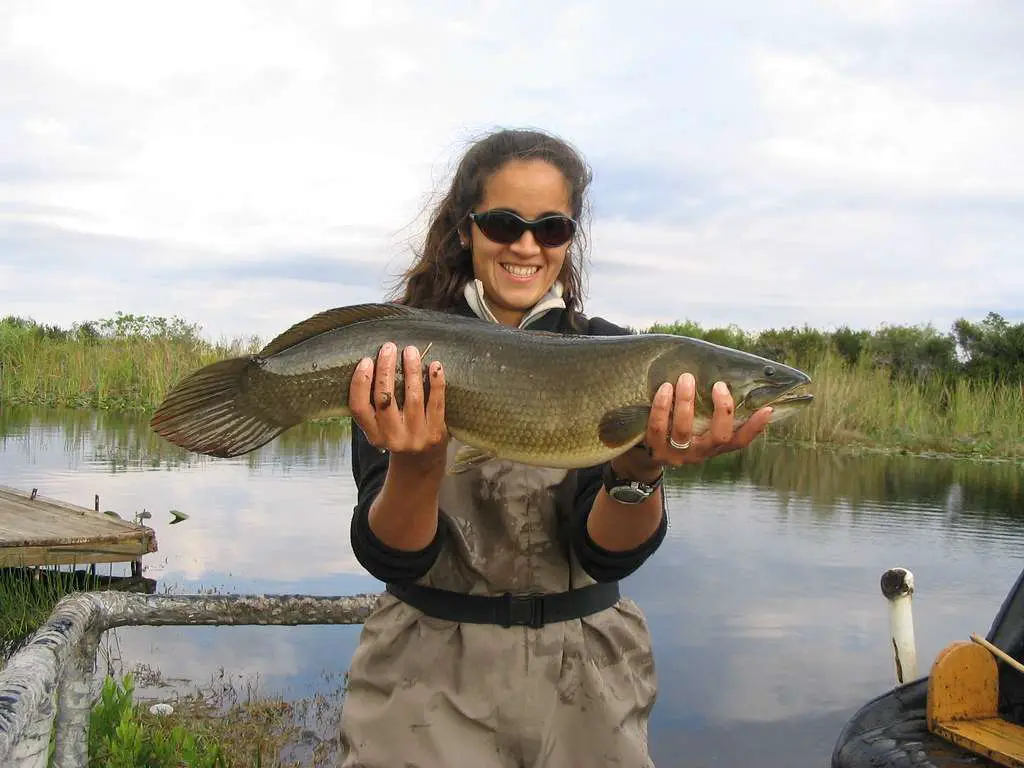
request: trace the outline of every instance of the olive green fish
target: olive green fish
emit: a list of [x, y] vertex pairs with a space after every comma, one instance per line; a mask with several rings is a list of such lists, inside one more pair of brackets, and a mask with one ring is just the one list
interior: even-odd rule
[[[457, 472], [495, 457], [543, 467], [575, 468], [599, 464], [643, 441], [654, 395], [661, 383], [674, 381], [689, 370], [696, 379], [694, 434], [707, 430], [712, 410], [711, 388], [718, 379], [727, 382], [735, 402], [734, 421], [738, 426], [761, 406], [773, 405], [773, 422], [808, 404], [814, 397], [801, 390], [811, 379], [799, 370], [755, 355], [691, 338], [665, 334], [638, 334], [626, 336], [577, 336], [516, 329], [474, 318], [392, 304], [367, 304], [331, 309], [308, 318], [278, 336], [255, 356], [227, 359], [205, 366], [186, 377], [170, 391], [150, 421], [154, 431], [177, 446], [212, 456], [231, 457], [251, 452], [302, 421], [334, 415], [348, 415], [349, 383], [359, 359], [375, 356], [384, 342], [416, 346], [426, 358], [442, 362], [446, 381], [445, 412], [449, 433], [465, 445], [449, 471]], [[402, 406], [404, 387], [400, 357], [395, 384], [395, 400]]]

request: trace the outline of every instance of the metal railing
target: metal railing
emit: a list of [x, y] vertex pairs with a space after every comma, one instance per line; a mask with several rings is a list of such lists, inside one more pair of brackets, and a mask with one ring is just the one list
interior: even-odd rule
[[328, 597], [297, 595], [267, 596], [146, 595], [112, 591], [77, 593], [60, 600], [47, 620], [0, 670], [0, 765], [15, 768], [45, 768], [48, 763], [51, 734], [54, 738], [53, 768], [85, 768], [88, 758], [88, 730], [94, 690], [93, 679], [99, 642], [104, 631], [123, 626], [148, 625], [270, 625], [361, 624], [377, 606], [381, 594]]

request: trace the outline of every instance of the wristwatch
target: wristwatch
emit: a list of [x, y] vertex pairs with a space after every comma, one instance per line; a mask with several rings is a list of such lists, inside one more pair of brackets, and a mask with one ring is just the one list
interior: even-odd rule
[[611, 467], [610, 463], [605, 465], [603, 473], [603, 486], [608, 495], [620, 503], [629, 504], [638, 504], [644, 501], [659, 488], [662, 483], [664, 476], [663, 471], [654, 481], [629, 480], [618, 476]]

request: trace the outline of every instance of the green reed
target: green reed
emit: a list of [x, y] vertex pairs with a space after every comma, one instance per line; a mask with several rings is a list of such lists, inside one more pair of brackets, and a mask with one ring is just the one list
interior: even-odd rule
[[65, 332], [48, 335], [39, 332], [38, 326], [8, 320], [0, 324], [0, 404], [121, 410], [153, 410], [173, 383], [197, 368], [223, 358], [252, 352], [258, 349], [255, 340], [237, 340], [212, 344], [191, 335], [141, 335], [102, 337]]
[[72, 592], [97, 588], [102, 582], [102, 578], [83, 571], [73, 571], [54, 567], [50, 568], [0, 568], [0, 668], [5, 659], [47, 619], [58, 601]]
[[854, 366], [847, 365], [836, 353], [826, 351], [805, 368], [811, 377], [815, 401], [805, 412], [770, 429], [774, 436], [816, 444], [848, 444], [961, 454], [1012, 457], [1024, 457], [1024, 387], [1018, 383], [993, 383], [962, 378], [926, 377], [917, 380], [892, 377], [888, 371], [863, 360]]

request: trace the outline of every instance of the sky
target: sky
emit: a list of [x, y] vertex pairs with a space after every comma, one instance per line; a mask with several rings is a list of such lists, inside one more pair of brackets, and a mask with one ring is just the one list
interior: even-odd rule
[[1024, 321], [1024, 3], [879, 0], [550, 2], [395, 2], [391, 0], [173, 2], [0, 0], [0, 312], [65, 326], [125, 313], [182, 317], [213, 340], [272, 335], [327, 307], [385, 299], [423, 234], [424, 218], [471, 139], [497, 127], [540, 127], [568, 139], [583, 152], [594, 173], [585, 311], [634, 328], [688, 319], [706, 326], [734, 324], [751, 331], [808, 324], [820, 329], [930, 323], [945, 331], [959, 316], [978, 321], [992, 310], [1012, 321]]

